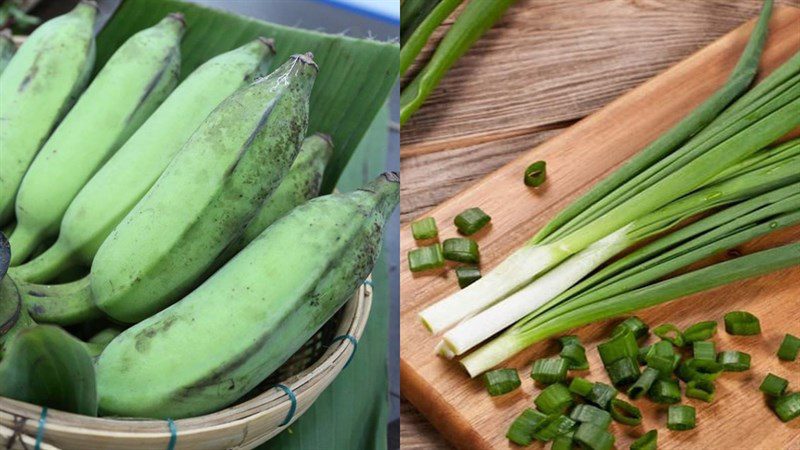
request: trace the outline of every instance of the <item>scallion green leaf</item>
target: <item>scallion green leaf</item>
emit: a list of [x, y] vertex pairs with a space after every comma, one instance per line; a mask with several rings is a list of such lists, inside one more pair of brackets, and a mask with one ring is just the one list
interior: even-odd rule
[[417, 272], [444, 267], [444, 259], [441, 246], [438, 244], [433, 244], [433, 245], [422, 247], [409, 251], [408, 255], [409, 269], [413, 272]]
[[446, 260], [472, 264], [478, 264], [480, 259], [478, 245], [474, 240], [466, 238], [450, 238], [443, 241], [443, 255]]
[[591, 391], [585, 399], [601, 408], [606, 409], [610, 407], [611, 400], [615, 398], [618, 393], [618, 391], [613, 387], [601, 382], [596, 382], [593, 386]]
[[724, 371], [733, 372], [738, 372], [748, 370], [750, 367], [751, 358], [749, 354], [737, 351], [721, 351], [717, 357], [717, 362], [722, 365]]
[[657, 430], [651, 430], [646, 433], [640, 437], [635, 440], [630, 446], [630, 450], [657, 450]]
[[484, 375], [484, 383], [488, 391], [491, 396], [497, 396], [505, 394], [518, 388], [521, 384], [517, 371], [515, 369], [507, 368], [505, 369], [499, 369], [487, 372]]
[[533, 409], [527, 408], [513, 421], [507, 432], [506, 437], [511, 441], [518, 445], [525, 446], [529, 445], [534, 440], [533, 435], [535, 431], [548, 416]]
[[550, 414], [543, 424], [534, 431], [533, 437], [538, 440], [543, 442], [547, 442], [552, 440], [558, 436], [568, 433], [574, 429], [577, 425], [575, 421], [565, 415], [555, 413], [557, 414]]
[[546, 414], [563, 413], [573, 404], [573, 400], [572, 395], [568, 388], [562, 384], [558, 383], [554, 383], [542, 390], [539, 395], [535, 398], [534, 402], [538, 409]]
[[459, 287], [463, 289], [476, 281], [481, 278], [481, 273], [477, 267], [467, 266], [460, 266], [455, 269]]
[[637, 340], [643, 338], [647, 337], [649, 333], [649, 326], [645, 323], [637, 316], [632, 316], [619, 323], [612, 331], [612, 335], [615, 335], [620, 332], [627, 328], [632, 332], [634, 336]]
[[649, 397], [653, 402], [663, 404], [672, 404], [680, 402], [681, 396], [680, 386], [676, 380], [666, 380], [660, 379], [655, 381], [648, 392]]
[[659, 376], [659, 371], [651, 367], [646, 367], [634, 384], [628, 389], [627, 394], [631, 399], [638, 399], [648, 392]]
[[412, 234], [415, 240], [423, 240], [436, 238], [438, 235], [438, 229], [434, 218], [430, 217], [427, 217], [411, 223], [411, 228]]
[[760, 323], [757, 317], [746, 311], [735, 311], [725, 314], [724, 318], [725, 328], [727, 333], [733, 335], [755, 335], [761, 333]]
[[555, 437], [553, 440], [550, 450], [573, 450], [573, 440], [574, 432], [569, 432]]
[[681, 348], [684, 344], [684, 339], [682, 333], [675, 325], [671, 324], [662, 324], [653, 329], [653, 333], [657, 336], [664, 340], [669, 342], [673, 345]]
[[779, 417], [784, 422], [788, 422], [795, 418], [800, 417], [800, 392], [795, 392], [781, 397], [774, 403], [774, 410]]
[[607, 367], [612, 363], [623, 358], [629, 358], [636, 359], [638, 355], [638, 346], [632, 330], [626, 328], [613, 336], [607, 341], [599, 344], [597, 348], [604, 365]]
[[779, 359], [787, 361], [794, 361], [797, 357], [800, 350], [800, 338], [793, 335], [787, 333], [784, 338], [781, 344], [777, 353]]
[[708, 402], [712, 402], [715, 394], [715, 386], [713, 382], [708, 380], [690, 380], [686, 386], [686, 396]]
[[543, 184], [546, 180], [546, 165], [545, 161], [537, 161], [532, 164], [526, 168], [524, 175], [524, 182], [526, 186], [533, 187], [538, 187]]
[[781, 397], [784, 393], [788, 385], [788, 381], [781, 377], [775, 375], [771, 373], [768, 373], [759, 388], [763, 392], [768, 395], [774, 397]]
[[613, 419], [623, 424], [634, 426], [640, 424], [642, 420], [642, 414], [638, 407], [620, 399], [612, 399], [610, 412]]
[[646, 345], [639, 348], [637, 356], [637, 361], [642, 365], [646, 364], [646, 356], [649, 351], [651, 347], [650, 345]]
[[477, 232], [491, 221], [491, 217], [478, 207], [473, 207], [464, 211], [455, 217], [454, 223], [460, 233], [467, 236], [471, 235]]
[[669, 378], [674, 369], [674, 359], [675, 355], [672, 344], [667, 341], [659, 341], [651, 346], [645, 358], [647, 366], [656, 370], [659, 372], [661, 378]]
[[714, 360], [706, 360], [693, 358], [689, 358], [680, 363], [677, 373], [679, 377], [686, 382], [694, 380], [702, 380], [713, 381], [720, 376], [723, 370], [723, 366]]
[[640, 375], [639, 367], [634, 358], [628, 357], [624, 357], [617, 360], [606, 367], [607, 372], [611, 381], [614, 386], [626, 385], [635, 382]]
[[585, 398], [588, 397], [592, 390], [594, 383], [584, 378], [580, 377], [574, 377], [571, 382], [569, 386], [569, 390], [575, 394]]
[[699, 341], [693, 341], [693, 353], [694, 359], [703, 360], [707, 360], [716, 361], [717, 357], [716, 351], [715, 347], [714, 342], [710, 341], [701, 340]]
[[570, 418], [581, 423], [591, 423], [600, 428], [605, 429], [611, 424], [612, 418], [609, 412], [592, 405], [586, 404], [579, 404], [570, 412]]
[[570, 335], [562, 337], [558, 339], [562, 346], [560, 356], [569, 362], [569, 369], [574, 370], [587, 370], [589, 367], [585, 352], [585, 348], [582, 345], [577, 336]]
[[535, 360], [531, 373], [531, 378], [541, 383], [550, 384], [565, 381], [569, 364], [567, 360], [560, 357]]
[[609, 450], [613, 447], [615, 440], [614, 436], [605, 429], [598, 427], [592, 423], [584, 422], [577, 429], [574, 435], [574, 440], [580, 444], [585, 448], [591, 450]]
[[694, 428], [696, 425], [696, 415], [694, 407], [687, 405], [673, 405], [669, 407], [668, 413], [667, 428], [671, 430], [682, 431], [688, 430]]
[[690, 326], [685, 329], [682, 334], [685, 343], [691, 342], [708, 340], [715, 335], [717, 329], [717, 325], [716, 321], [704, 321]]

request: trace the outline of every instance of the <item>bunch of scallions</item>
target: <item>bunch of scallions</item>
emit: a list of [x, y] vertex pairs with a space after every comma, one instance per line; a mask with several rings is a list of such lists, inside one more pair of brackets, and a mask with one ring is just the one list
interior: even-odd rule
[[[732, 282], [800, 264], [800, 243], [792, 243], [671, 277], [678, 269], [767, 233], [800, 222], [800, 139], [776, 143], [800, 124], [800, 52], [751, 89], [766, 36], [773, 0], [767, 0], [741, 57], [725, 85], [680, 122], [565, 209], [522, 246], [480, 280], [421, 311], [420, 318], [433, 333], [445, 333], [437, 351], [448, 357], [458, 357], [472, 377], [488, 370], [532, 344], [575, 327], [624, 314]], [[615, 260], [623, 251], [645, 240], [653, 241]]]

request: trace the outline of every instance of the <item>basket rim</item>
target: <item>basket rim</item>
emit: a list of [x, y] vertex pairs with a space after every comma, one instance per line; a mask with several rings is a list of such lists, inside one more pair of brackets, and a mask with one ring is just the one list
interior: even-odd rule
[[[152, 419], [93, 417], [48, 408], [46, 429], [51, 433], [78, 434], [88, 437], [123, 438], [169, 439], [172, 434], [169, 429], [169, 421]], [[213, 432], [236, 427], [268, 414], [288, 413], [292, 403], [283, 390], [273, 387], [250, 399], [216, 412], [195, 417], [175, 420], [178, 437]], [[342, 371], [354, 350], [346, 338], [332, 343], [319, 359], [300, 373], [281, 381], [283, 385], [289, 387], [295, 395], [298, 403], [319, 383], [330, 383], [332, 379], [326, 380], [325, 374]], [[371, 310], [372, 291], [371, 276], [361, 284], [352, 297], [344, 306], [344, 317], [337, 330], [337, 336], [348, 334], [358, 339], [362, 336]], [[0, 396], [0, 419], [24, 420], [25, 424], [20, 431], [31, 435], [36, 433], [40, 416], [43, 409], [41, 406]], [[297, 412], [292, 421], [297, 419], [302, 413]], [[290, 423], [278, 428], [289, 427]]]

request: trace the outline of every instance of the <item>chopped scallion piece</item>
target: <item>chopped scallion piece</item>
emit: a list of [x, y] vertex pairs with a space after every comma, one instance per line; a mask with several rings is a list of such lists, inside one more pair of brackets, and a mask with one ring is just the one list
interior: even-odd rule
[[800, 338], [793, 335], [787, 333], [784, 338], [777, 353], [779, 359], [787, 361], [794, 361], [797, 357], [800, 350]]
[[594, 383], [584, 378], [580, 377], [574, 377], [569, 386], [569, 390], [573, 393], [582, 397], [587, 397], [591, 392]]
[[531, 373], [531, 377], [536, 381], [546, 384], [550, 384], [566, 380], [566, 377], [569, 364], [567, 360], [560, 357], [555, 358], [539, 359], [534, 362]]
[[470, 266], [460, 266], [455, 269], [459, 287], [463, 289], [476, 281], [481, 278], [481, 274], [478, 268]]
[[444, 267], [444, 259], [441, 246], [438, 244], [433, 244], [433, 245], [422, 247], [409, 251], [408, 256], [409, 267], [412, 272], [417, 272]]
[[748, 370], [750, 367], [751, 358], [749, 354], [737, 351], [721, 351], [717, 357], [717, 362], [722, 365], [724, 371], [733, 372], [738, 372]]
[[612, 448], [615, 440], [614, 436], [605, 429], [598, 427], [592, 423], [584, 422], [579, 426], [574, 435], [574, 440], [583, 446], [583, 448], [594, 450], [608, 450]]
[[800, 416], [800, 392], [795, 392], [781, 397], [774, 403], [774, 410], [779, 417], [784, 423]]
[[651, 347], [650, 345], [645, 345], [647, 346], [640, 347], [638, 351], [637, 360], [640, 364], [646, 364], [646, 356]]
[[634, 441], [630, 446], [630, 450], [657, 450], [657, 430], [651, 430], [646, 433]]
[[675, 325], [671, 324], [662, 324], [653, 329], [653, 333], [657, 336], [664, 340], [669, 342], [673, 345], [681, 348], [684, 344], [684, 340], [683, 336], [681, 332]]
[[717, 357], [714, 342], [710, 341], [700, 340], [702, 341], [693, 341], [693, 353], [694, 359], [701, 360], [707, 360], [716, 361]]
[[614, 386], [626, 385], [635, 382], [640, 375], [640, 369], [635, 359], [630, 357], [624, 357], [617, 360], [606, 367], [610, 380]]
[[562, 347], [565, 346], [573, 344], [578, 345], [582, 345], [581, 341], [579, 340], [578, 336], [574, 335], [564, 335], [560, 337], [559, 336], [558, 340]]
[[613, 387], [601, 382], [596, 382], [593, 386], [591, 391], [585, 399], [603, 409], [608, 409], [610, 406], [611, 400], [615, 398], [618, 393], [618, 391]]
[[660, 379], [655, 381], [648, 392], [649, 397], [653, 402], [663, 404], [671, 404], [678, 403], [681, 398], [681, 393], [679, 385], [676, 380], [666, 380]]
[[526, 186], [533, 187], [537, 187], [541, 185], [545, 182], [546, 178], [546, 165], [545, 161], [537, 161], [532, 164], [525, 170], [524, 177], [524, 182]]
[[415, 240], [423, 240], [436, 238], [438, 235], [438, 229], [434, 218], [430, 217], [427, 217], [411, 223], [411, 228], [412, 234]]
[[639, 318], [635, 316], [631, 316], [622, 322], [617, 325], [612, 331], [612, 335], [615, 335], [620, 332], [627, 328], [632, 332], [634, 336], [637, 340], [643, 338], [647, 336], [649, 332], [649, 326], [645, 323]]
[[563, 347], [560, 353], [560, 356], [568, 361], [570, 370], [587, 370], [589, 367], [588, 361], [586, 357], [585, 350], [583, 346], [575, 344], [570, 344]]
[[682, 334], [685, 343], [707, 340], [714, 336], [717, 329], [717, 325], [716, 321], [705, 321], [689, 326]]
[[638, 399], [648, 392], [659, 376], [659, 371], [651, 367], [646, 367], [634, 384], [628, 389], [627, 394], [631, 399]]
[[570, 414], [570, 417], [574, 420], [581, 423], [591, 423], [600, 428], [605, 429], [611, 424], [612, 418], [610, 413], [593, 405], [583, 404], [579, 404], [574, 408]]
[[620, 399], [612, 399], [610, 413], [613, 419], [623, 424], [634, 426], [640, 424], [642, 421], [642, 414], [638, 407]]
[[553, 440], [550, 450], [572, 450], [573, 446], [573, 432], [569, 432], [555, 437]]
[[563, 414], [551, 414], [539, 428], [535, 430], [533, 435], [535, 439], [545, 442], [551, 441], [558, 436], [568, 433], [576, 427], [576, 422]]
[[694, 380], [703, 380], [714, 381], [723, 372], [723, 366], [714, 360], [703, 360], [694, 358], [690, 358], [681, 362], [678, 368], [677, 375], [686, 382]]
[[694, 428], [696, 424], [696, 416], [694, 407], [687, 405], [674, 405], [669, 407], [668, 413], [667, 428], [671, 430], [682, 431]]
[[447, 260], [465, 263], [477, 264], [480, 259], [478, 245], [474, 240], [466, 238], [450, 238], [443, 241], [443, 257]]
[[539, 410], [547, 414], [564, 413], [573, 403], [572, 395], [568, 388], [562, 384], [558, 383], [554, 383], [543, 389], [534, 401]]
[[715, 386], [713, 382], [708, 380], [690, 380], [686, 386], [686, 396], [708, 402], [712, 402], [715, 394]]
[[517, 371], [514, 369], [506, 368], [508, 369], [499, 369], [487, 372], [484, 375], [484, 383], [488, 391], [491, 396], [497, 396], [505, 394], [518, 388], [521, 384]]
[[638, 355], [638, 345], [631, 329], [624, 329], [605, 342], [599, 344], [597, 348], [604, 365], [607, 367], [612, 363], [623, 358], [636, 358]]
[[763, 392], [768, 395], [774, 397], [781, 397], [784, 393], [788, 385], [788, 381], [785, 379], [775, 375], [771, 373], [768, 373], [759, 388]]
[[489, 216], [479, 208], [473, 207], [464, 211], [455, 217], [454, 223], [460, 233], [468, 236], [474, 234], [491, 221], [491, 217]]
[[755, 335], [761, 333], [760, 323], [758, 318], [750, 313], [743, 311], [734, 311], [725, 314], [724, 318], [725, 328], [727, 333], [733, 335]]
[[651, 346], [645, 358], [647, 366], [656, 370], [659, 372], [661, 378], [669, 378], [671, 375], [674, 369], [675, 354], [671, 343], [667, 341], [659, 341]]
[[533, 409], [527, 407], [512, 423], [506, 435], [508, 439], [516, 444], [523, 446], [529, 445], [533, 440], [533, 433], [548, 416]]

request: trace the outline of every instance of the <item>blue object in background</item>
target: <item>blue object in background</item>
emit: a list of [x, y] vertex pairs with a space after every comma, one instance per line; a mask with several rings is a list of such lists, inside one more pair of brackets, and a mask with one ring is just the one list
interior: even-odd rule
[[353, 12], [357, 14], [399, 26], [400, 22], [400, 5], [398, 0], [316, 0], [322, 3], [330, 4]]

